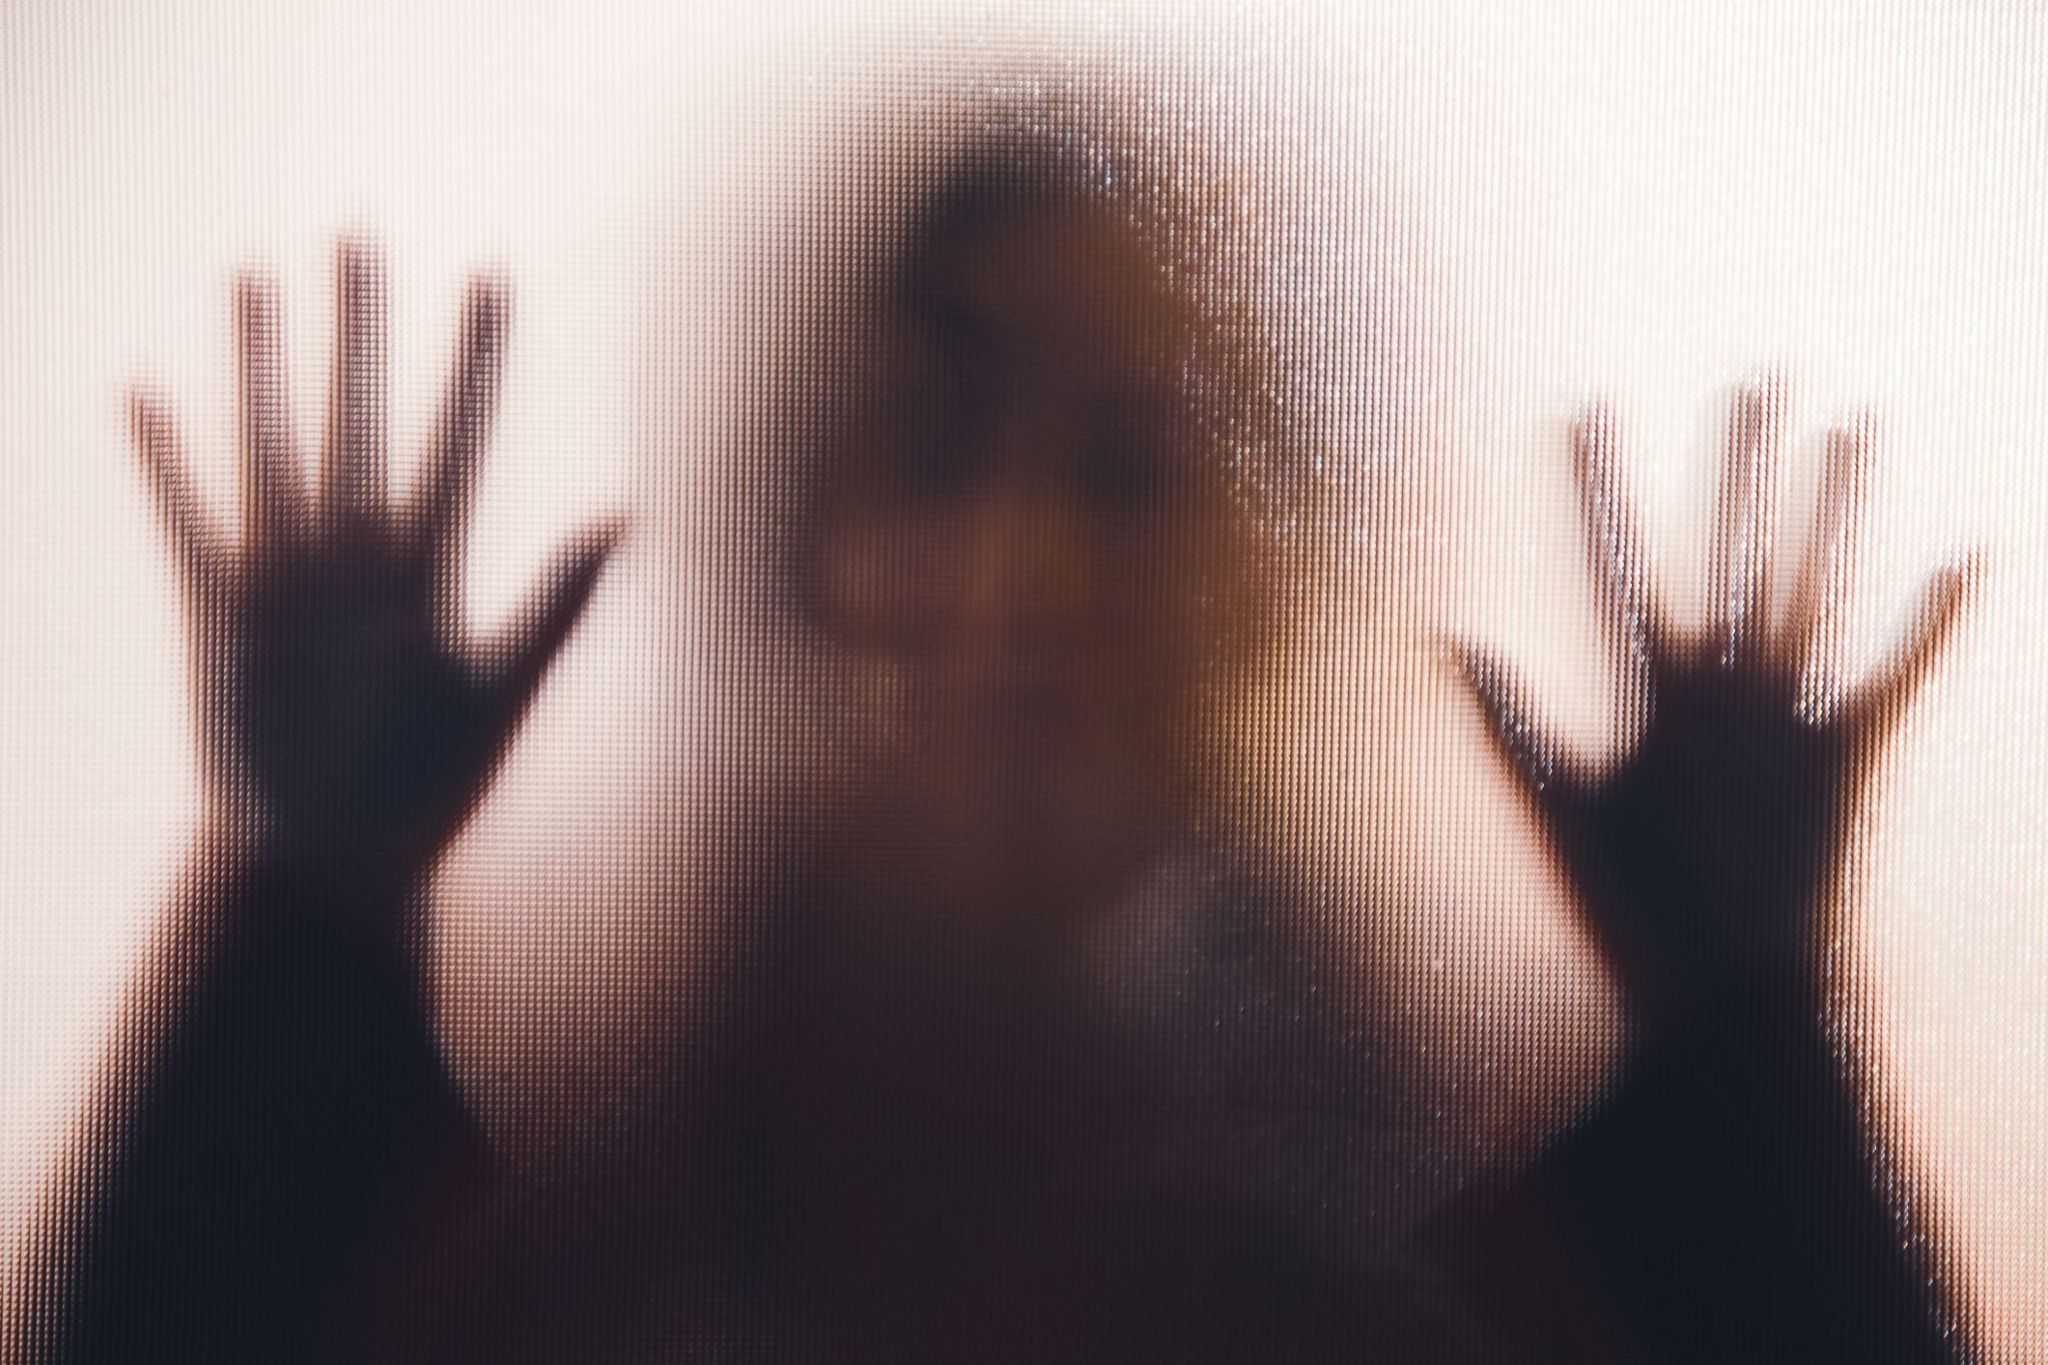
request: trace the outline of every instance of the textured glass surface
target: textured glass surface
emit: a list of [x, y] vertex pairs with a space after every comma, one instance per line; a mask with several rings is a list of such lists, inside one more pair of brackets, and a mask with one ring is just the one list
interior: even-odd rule
[[947, 4], [13, 3], [0, 27], [0, 1360], [402, 1358], [693, 1360], [2048, 1359], [2048, 494], [2048, 17], [2023, 5]]

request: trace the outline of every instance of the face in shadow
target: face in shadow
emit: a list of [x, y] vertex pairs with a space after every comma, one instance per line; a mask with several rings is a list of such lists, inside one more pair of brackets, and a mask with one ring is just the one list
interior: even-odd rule
[[823, 615], [831, 634], [875, 663], [889, 695], [893, 748], [888, 804], [914, 833], [918, 869], [950, 898], [1064, 919], [1101, 905], [1159, 855], [1192, 818], [1216, 705], [1257, 652], [1269, 572], [1217, 445], [1215, 418], [1193, 396], [1241, 391], [1248, 381], [1213, 335], [1219, 329], [1141, 229], [1113, 205], [1082, 194], [993, 188], [969, 175], [935, 202], [888, 285], [871, 394], [848, 423], [823, 495], [818, 578]]

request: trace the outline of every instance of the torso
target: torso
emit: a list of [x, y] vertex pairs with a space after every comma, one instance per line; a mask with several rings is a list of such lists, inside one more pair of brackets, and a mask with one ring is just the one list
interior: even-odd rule
[[[853, 899], [843, 879], [786, 876], [748, 918], [744, 943], [671, 1094], [615, 1152], [594, 1151], [531, 1230], [531, 1262], [483, 1313], [495, 1327], [475, 1359], [1023, 1365], [1027, 1362], [1502, 1361], [1493, 1312], [1457, 1267], [1409, 1237], [1383, 1197], [1411, 1174], [1417, 1144], [1389, 1123], [1386, 1078], [1352, 1012], [1332, 999], [1270, 885], [1218, 858], [1164, 859], [1062, 970], [1021, 971], [989, 941], [903, 933], [904, 917]], [[1531, 1250], [1511, 1220], [1494, 1220], [1518, 1255]]]
[[1030, 971], [985, 939], [902, 935], [902, 917], [795, 878], [765, 908], [750, 967], [730, 997], [693, 1164], [706, 1178], [692, 1199], [720, 1230], [700, 1278], [743, 1318], [685, 1308], [685, 1334], [762, 1340], [764, 1358], [921, 1361], [1310, 1360], [1404, 1339], [1423, 1360], [1429, 1318], [1381, 1253], [1390, 1238], [1373, 1202], [1375, 1159], [1395, 1145], [1373, 1102], [1383, 1077], [1345, 1010], [1318, 988], [1303, 952], [1256, 881], [1194, 856], [1163, 862], [1070, 960]]

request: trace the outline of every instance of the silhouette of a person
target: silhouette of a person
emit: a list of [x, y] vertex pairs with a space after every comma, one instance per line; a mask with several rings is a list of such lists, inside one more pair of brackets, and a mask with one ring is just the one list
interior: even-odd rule
[[[1820, 1022], [1827, 895], [1870, 764], [1954, 617], [1961, 579], [1942, 575], [1899, 659], [1863, 688], [1808, 700], [1801, 675], [1832, 593], [1825, 525], [1789, 621], [1770, 629], [1767, 497], [1779, 413], [1767, 393], [1737, 402], [1714, 620], [1698, 639], [1668, 625], [1637, 568], [1605, 422], [1589, 418], [1576, 439], [1600, 579], [1642, 734], [1612, 772], [1587, 772], [1544, 739], [1499, 663], [1464, 650], [1474, 690], [1634, 1004], [1643, 1042], [1610, 1099], [1532, 1173], [1387, 1260], [1319, 1229], [1372, 1087], [1263, 878], [1200, 846], [1206, 702], [1261, 655], [1277, 580], [1230, 478], [1189, 420], [1191, 387], [1255, 387], [1255, 374], [1203, 362], [1208, 318], [1109, 190], [1054, 148], [1000, 137], [936, 184], [879, 290], [875, 402], [839, 423], [795, 560], [822, 630], [892, 668], [895, 731], [856, 800], [809, 829], [763, 828], [735, 965], [682, 1060], [657, 1153], [496, 1215], [475, 1215], [484, 1166], [414, 995], [417, 889], [476, 801], [605, 562], [608, 531], [573, 546], [512, 639], [478, 651], [453, 631], [465, 519], [503, 343], [503, 294], [479, 286], [420, 495], [394, 507], [383, 480], [380, 274], [370, 253], [345, 245], [332, 410], [317, 497], [292, 477], [268, 292], [242, 291], [244, 531], [231, 552], [199, 516], [160, 409], [137, 405], [137, 440], [186, 575], [207, 767], [219, 810], [182, 923], [136, 1011], [51, 1250], [52, 1305], [32, 1325], [42, 1360], [658, 1357], [742, 1360], [1947, 1360], [1933, 1302], [1870, 1178], [1867, 1135]], [[1849, 522], [1861, 446], [1842, 435], [1827, 525]]]

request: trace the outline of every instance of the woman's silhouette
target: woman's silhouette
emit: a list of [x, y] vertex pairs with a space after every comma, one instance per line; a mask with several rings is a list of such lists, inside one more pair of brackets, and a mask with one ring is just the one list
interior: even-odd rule
[[[885, 665], [888, 730], [853, 797], [820, 816], [762, 815], [731, 931], [735, 950], [668, 1085], [658, 1125], [537, 1190], [495, 1193], [415, 995], [418, 887], [475, 802], [604, 563], [609, 531], [574, 546], [510, 641], [475, 651], [451, 630], [468, 500], [487, 427], [506, 303], [479, 286], [419, 497], [395, 506], [383, 490], [380, 270], [367, 249], [344, 246], [331, 418], [317, 497], [291, 478], [268, 292], [242, 290], [244, 533], [231, 553], [199, 517], [161, 410], [137, 404], [137, 440], [186, 575], [203, 738], [218, 812], [176, 934], [145, 985], [48, 1246], [52, 1294], [31, 1325], [37, 1358], [62, 1361], [376, 1358], [1032, 1361], [1949, 1359], [1935, 1306], [1870, 1178], [1867, 1135], [1822, 1032], [1817, 956], [1830, 887], [1869, 764], [1953, 618], [1961, 580], [1944, 575], [1897, 663], [1859, 691], [1806, 693], [1801, 668], [1832, 595], [1826, 530], [1787, 625], [1768, 630], [1768, 488], [1778, 411], [1767, 393], [1737, 403], [1715, 623], [1697, 640], [1671, 629], [1636, 570], [1605, 423], [1589, 418], [1576, 442], [1601, 580], [1643, 732], [1612, 773], [1583, 772], [1544, 740], [1497, 662], [1461, 651], [1477, 697], [1635, 1005], [1643, 1043], [1609, 1101], [1515, 1188], [1482, 1193], [1391, 1255], [1342, 1216], [1370, 1147], [1376, 1077], [1270, 867], [1214, 831], [1213, 704], [1261, 665], [1282, 582], [1217, 442], [1255, 407], [1258, 351], [1186, 286], [1165, 243], [1071, 144], [1028, 130], [994, 135], [934, 182], [872, 294], [871, 383], [831, 419], [787, 556], [792, 590], [822, 634]], [[1860, 445], [1842, 436], [1829, 522], [1849, 522]]]

